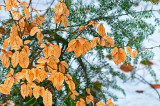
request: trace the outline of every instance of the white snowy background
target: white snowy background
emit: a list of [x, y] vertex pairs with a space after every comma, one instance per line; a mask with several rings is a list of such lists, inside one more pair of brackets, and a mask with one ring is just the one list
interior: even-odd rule
[[[123, 82], [123, 81], [117, 78], [118, 84], [121, 87], [125, 90], [126, 96], [125, 96], [120, 92], [114, 91], [118, 97], [119, 98], [118, 101], [114, 102], [117, 106], [160, 106], [160, 101], [158, 98], [158, 96], [154, 89], [153, 89], [147, 84], [145, 84], [136, 79], [134, 80], [128, 80], [127, 82]], [[158, 26], [157, 25], [156, 30], [153, 35], [149, 36], [143, 43], [143, 45], [147, 48], [148, 48], [160, 45], [160, 26]], [[155, 48], [152, 50], [155, 54], [153, 60], [150, 60], [155, 64], [153, 65], [152, 66], [153, 70], [156, 72], [158, 80], [160, 81], [160, 48]], [[49, 7], [52, 0], [32, 0], [32, 7], [37, 9], [37, 10], [44, 10], [48, 8]], [[145, 80], [146, 80], [150, 83], [155, 83], [153, 79], [150, 75], [147, 69], [146, 69], [144, 65], [140, 64], [136, 67], [138, 67], [138, 71], [137, 71], [139, 75], [143, 76]], [[138, 11], [144, 10], [144, 8], [147, 10], [153, 9], [157, 10], [160, 9], [160, 4], [158, 5], [154, 5], [153, 7], [153, 4], [149, 2], [148, 3], [144, 2], [140, 2], [139, 6], [136, 8], [134, 8]], [[4, 7], [2, 6], [2, 10], [0, 12], [0, 21], [1, 21], [8, 18], [8, 12], [4, 11]], [[109, 60], [109, 63], [113, 65], [111, 66], [114, 67], [116, 71], [121, 71], [119, 67], [121, 67], [116, 65], [115, 65], [112, 60]], [[150, 19], [145, 21], [154, 25], [155, 23], [154, 18], [152, 18]], [[88, 3], [90, 2], [95, 4], [98, 3], [94, 0], [84, 0], [84, 2]], [[160, 14], [159, 14], [156, 12], [154, 12], [154, 15], [158, 18], [160, 18]], [[57, 0], [55, 0], [51, 8], [54, 8], [55, 4], [57, 4]], [[142, 90], [145, 92], [141, 93], [137, 93], [136, 90]], [[0, 5], [3, 5], [4, 5], [3, 0], [0, 0]], [[105, 31], [110, 31], [107, 29], [109, 29], [107, 25], [104, 27], [108, 30]], [[130, 73], [124, 73], [129, 76], [130, 76]], [[29, 2], [29, 0], [26, 0], [24, 1]], [[24, 0], [20, 0], [18, 1], [22, 1]], [[43, 11], [41, 13], [42, 15]], [[160, 93], [160, 90], [158, 90], [159, 91]]]

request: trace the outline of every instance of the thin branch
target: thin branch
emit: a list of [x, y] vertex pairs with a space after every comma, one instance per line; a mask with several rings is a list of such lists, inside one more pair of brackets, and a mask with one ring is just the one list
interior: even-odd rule
[[[145, 83], [149, 85], [150, 87], [154, 89], [158, 96], [158, 97], [160, 101], [160, 94], [156, 89], [152, 87], [150, 83], [143, 78], [143, 77], [138, 74], [136, 74], [138, 77], [134, 77], [140, 81]], [[139, 76], [141, 78], [138, 78]]]

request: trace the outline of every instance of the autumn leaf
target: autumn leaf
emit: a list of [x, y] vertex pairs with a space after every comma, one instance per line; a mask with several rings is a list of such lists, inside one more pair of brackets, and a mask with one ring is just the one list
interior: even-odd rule
[[111, 99], [111, 97], [107, 102], [107, 106], [116, 106], [112, 103]]
[[151, 87], [155, 89], [159, 89], [160, 88], [160, 84], [150, 84]]
[[10, 43], [10, 37], [6, 39], [5, 39], [3, 43], [3, 49], [5, 49], [6, 50]]
[[47, 72], [41, 69], [36, 69], [38, 68], [34, 69], [34, 73], [36, 81], [40, 83], [40, 82], [44, 81], [47, 76], [48, 76]]
[[74, 101], [76, 98], [76, 96], [80, 95], [76, 92], [78, 91], [73, 90], [75, 91], [72, 91], [72, 93], [71, 97]]
[[10, 68], [10, 72], [4, 77], [12, 77], [14, 73], [14, 72], [13, 68]]
[[100, 39], [104, 39], [105, 43], [105, 44], [108, 48], [113, 47], [114, 47], [114, 40], [109, 36], [102, 36], [104, 37]]
[[57, 70], [57, 66], [56, 61], [52, 59], [48, 59], [47, 63], [47, 67], [50, 73], [54, 70]]
[[68, 44], [68, 46], [66, 50], [66, 51], [70, 52], [74, 51], [74, 49], [76, 45], [77, 40], [76, 39], [72, 39]]
[[87, 93], [90, 94], [92, 94], [90, 92], [90, 88], [86, 88]]
[[124, 62], [126, 59], [126, 52], [121, 48], [117, 49], [119, 48], [115, 47], [112, 52], [113, 58], [115, 64], [118, 65], [122, 62]]
[[72, 92], [75, 91], [75, 83], [74, 83], [72, 78], [69, 74], [65, 74], [65, 82], [68, 84], [69, 88]]
[[133, 58], [137, 57], [138, 51], [137, 50], [133, 50], [132, 53], [132, 58]]
[[[54, 80], [56, 84], [55, 83], [56, 87], [57, 89], [60, 85], [61, 87], [64, 81], [64, 76], [61, 72], [57, 72], [56, 75], [56, 76], [55, 80]], [[62, 89], [58, 89], [56, 90], [60, 90]]]
[[24, 82], [21, 86], [21, 94], [24, 99], [26, 95], [27, 97], [29, 94], [29, 88]]
[[22, 72], [17, 72], [19, 73], [16, 73], [14, 77], [15, 77], [15, 79], [19, 80], [24, 79], [26, 74]]
[[127, 53], [131, 54], [132, 52], [132, 48], [129, 46], [126, 47]]
[[105, 36], [105, 29], [103, 25], [104, 24], [101, 24], [97, 26], [97, 30], [101, 37], [102, 35], [102, 37]]
[[61, 61], [59, 64], [59, 71], [63, 73], [65, 73], [65, 68], [68, 68], [68, 64], [64, 61]]
[[76, 58], [78, 58], [83, 52], [83, 45], [78, 41], [77, 40], [74, 51]]
[[96, 102], [96, 106], [105, 106], [107, 105], [103, 102], [101, 101], [97, 103]]
[[37, 61], [37, 63], [45, 63], [49, 60], [44, 57], [40, 57]]
[[4, 85], [5, 83], [9, 88], [13, 88], [12, 87], [14, 83], [14, 78], [13, 77], [9, 77], [4, 81]]
[[4, 84], [1, 84], [0, 87], [0, 92], [4, 94], [10, 94], [10, 87], [9, 89], [8, 85]]
[[120, 66], [120, 69], [125, 72], [129, 72], [133, 70], [135, 68], [130, 64], [126, 65], [124, 64]]
[[21, 16], [20, 12], [17, 10], [12, 10], [13, 15], [13, 19], [14, 19], [18, 18], [18, 20]]
[[25, 45], [25, 47], [24, 45], [22, 51], [27, 53], [28, 56], [30, 52], [30, 51], [29, 47]]
[[26, 17], [27, 20], [30, 16], [30, 13], [27, 7], [24, 7], [24, 13]]
[[25, 7], [29, 7], [28, 3], [27, 3], [25, 1], [21, 2], [18, 6]]
[[33, 27], [30, 32], [30, 36], [34, 36], [38, 31], [39, 33], [39, 28], [37, 27]]
[[68, 22], [68, 20], [63, 14], [62, 19], [62, 23], [65, 28], [67, 28]]
[[100, 43], [100, 38], [98, 37], [96, 37], [92, 39], [91, 42], [91, 48], [94, 48], [96, 46], [98, 46], [96, 45]]
[[40, 91], [40, 87], [39, 86], [35, 86], [37, 87], [34, 87], [33, 92], [33, 94], [36, 99], [39, 98], [40, 94], [39, 89]]
[[98, 22], [94, 21], [90, 21], [88, 25], [93, 25], [91, 26], [96, 27], [98, 24]]
[[24, 99], [26, 99], [24, 98], [32, 95], [32, 87], [35, 86], [34, 83], [24, 83], [22, 84], [21, 85], [21, 94]]
[[85, 102], [81, 97], [79, 101], [77, 101], [76, 106], [86, 106]]
[[8, 68], [10, 64], [9, 57], [7, 53], [2, 53], [1, 56], [1, 60], [3, 65], [7, 68]]
[[45, 91], [44, 87], [39, 87], [39, 94], [42, 98], [44, 96], [45, 92]]
[[6, 0], [6, 10], [9, 11], [12, 7], [16, 8], [17, 6], [17, 0]]
[[35, 81], [35, 76], [33, 70], [27, 69], [26, 72], [26, 78], [29, 83], [31, 83], [34, 79]]
[[47, 89], [44, 93], [43, 98], [43, 102], [45, 106], [52, 106], [52, 96], [51, 92]]
[[29, 64], [29, 59], [27, 53], [23, 51], [21, 51], [19, 55], [19, 65], [23, 68], [27, 68]]
[[83, 30], [84, 32], [85, 30], [85, 29], [89, 26], [85, 25], [81, 25], [78, 30], [78, 32]]
[[43, 40], [44, 37], [42, 33], [40, 32], [42, 31], [38, 31], [37, 36], [37, 40], [38, 38], [39, 42]]
[[19, 51], [17, 51], [12, 55], [11, 60], [12, 66], [15, 67], [18, 65], [19, 61]]
[[91, 94], [87, 96], [86, 99], [86, 103], [89, 104], [91, 100], [94, 105], [94, 98]]

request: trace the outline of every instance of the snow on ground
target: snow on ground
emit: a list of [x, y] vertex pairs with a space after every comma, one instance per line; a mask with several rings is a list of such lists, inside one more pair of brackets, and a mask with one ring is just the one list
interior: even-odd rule
[[[119, 106], [160, 106], [160, 101], [158, 96], [154, 89], [153, 89], [147, 84], [145, 84], [136, 79], [132, 80], [130, 80], [125, 83], [120, 80], [117, 80], [119, 85], [125, 90], [126, 94], [126, 96], [124, 96], [121, 94], [119, 94], [119, 100], [115, 103]], [[157, 26], [156, 29], [155, 33], [151, 36], [150, 36], [143, 42], [143, 46], [146, 48], [148, 48], [160, 45], [160, 26]], [[153, 59], [154, 60], [150, 60], [155, 64], [152, 67], [152, 69], [156, 72], [157, 76], [157, 78], [159, 81], [158, 83], [160, 83], [160, 52], [160, 48], [155, 48], [152, 50], [155, 54], [155, 55]], [[155, 82], [153, 79], [153, 77], [151, 77], [148, 71], [145, 67], [144, 65], [140, 64], [136, 67], [138, 67], [137, 71], [139, 75], [143, 76], [145, 80], [146, 80], [150, 83], [155, 84]], [[143, 2], [139, 4], [140, 8], [143, 7], [147, 7], [148, 11], [149, 9], [153, 9], [157, 10], [160, 9], [160, 5], [151, 7], [151, 3], [145, 3]], [[153, 24], [154, 23], [155, 23], [153, 18], [149, 20], [146, 21]], [[158, 13], [154, 12], [154, 15], [158, 18], [160, 18], [160, 16]], [[145, 91], [142, 93], [137, 93], [136, 90], [140, 90]], [[120, 68], [119, 71], [121, 71]], [[159, 91], [160, 93], [160, 90], [158, 90]]]
[[[121, 92], [116, 92], [115, 90], [116, 96], [117, 94], [119, 99], [117, 102], [113, 102], [118, 106], [160, 106], [160, 101], [159, 101], [157, 93], [147, 84], [145, 84], [136, 79], [132, 80], [129, 80], [125, 82], [119, 79], [117, 79], [118, 83], [118, 85], [122, 87], [125, 91], [126, 95], [125, 97]], [[143, 45], [148, 48], [148, 47], [152, 47], [160, 45], [160, 27], [156, 27], [156, 30], [154, 34], [144, 41]], [[157, 75], [158, 80], [160, 81], [160, 64], [160, 48], [154, 48], [153, 51], [155, 54], [154, 58], [151, 60], [154, 64], [152, 67], [156, 73]], [[144, 79], [148, 81], [150, 83], [155, 83], [153, 79], [150, 75], [148, 71], [143, 65], [139, 64], [138, 67], [138, 74], [144, 77]], [[32, 7], [36, 8], [38, 10], [43, 10], [48, 8], [51, 0], [33, 0], [34, 3], [33, 3]], [[151, 3], [147, 3], [141, 2], [139, 5], [138, 10], [141, 10], [142, 7], [147, 7], [148, 11], [150, 9], [152, 9]], [[8, 14], [8, 13], [3, 11], [3, 6], [1, 11], [0, 17], [0, 21], [7, 18]], [[119, 66], [117, 66], [112, 62], [114, 61], [110, 61], [110, 65], [111, 63], [113, 68], [114, 66], [116, 69], [116, 71], [121, 71], [119, 68]], [[156, 6], [153, 6], [153, 9], [160, 9], [160, 5]], [[147, 20], [147, 22], [154, 23], [154, 19], [149, 19], [151, 20]], [[154, 15], [158, 17], [156, 18], [160, 18], [160, 16], [159, 14], [155, 12]], [[145, 91], [142, 93], [137, 93], [136, 90], [140, 90]], [[57, 2], [57, 0], [55, 0], [55, 1], [51, 7], [53, 8], [54, 6]], [[0, 0], [0, 5], [3, 5], [3, 0]], [[130, 76], [129, 72], [125, 75]], [[28, 2], [30, 0], [24, 0], [26, 1]], [[23, 0], [19, 0], [19, 1], [23, 1]], [[42, 3], [44, 4], [39, 4]], [[104, 26], [107, 27], [109, 26]], [[160, 93], [160, 90], [158, 90], [159, 91]], [[43, 11], [42, 12], [43, 14]]]

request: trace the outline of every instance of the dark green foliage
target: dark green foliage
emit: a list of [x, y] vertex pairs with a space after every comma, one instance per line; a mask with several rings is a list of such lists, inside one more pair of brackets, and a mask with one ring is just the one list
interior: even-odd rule
[[[128, 78], [122, 72], [116, 71], [109, 61], [106, 57], [106, 51], [111, 57], [112, 48], [107, 48], [99, 46], [96, 47], [90, 51], [88, 51], [86, 56], [84, 57], [75, 58], [74, 52], [69, 53], [65, 51], [71, 39], [76, 39], [80, 34], [80, 36], [90, 40], [95, 37], [100, 37], [95, 28], [91, 26], [84, 31], [78, 32], [77, 29], [82, 25], [89, 24], [90, 20], [94, 20], [98, 22], [108, 24], [109, 28], [105, 27], [107, 32], [110, 28], [111, 31], [105, 33], [110, 36], [114, 39], [115, 44], [119, 47], [125, 48], [126, 46], [130, 46], [135, 49], [140, 50], [143, 48], [142, 43], [147, 37], [153, 34], [155, 30], [154, 26], [145, 22], [145, 19], [152, 18], [152, 11], [136, 11], [131, 7], [135, 7], [136, 1], [132, 0], [96, 0], [99, 2], [97, 7], [93, 4], [86, 5], [82, 2], [85, 0], [77, 0], [77, 2], [73, 0], [65, 0], [66, 5], [70, 11], [70, 16], [68, 17], [69, 23], [66, 29], [60, 23], [53, 26], [54, 11], [53, 9], [49, 9], [46, 14], [46, 21], [42, 25], [42, 30], [44, 37], [43, 43], [48, 40], [50, 35], [55, 34], [52, 38], [50, 38], [49, 42], [57, 44], [61, 46], [62, 52], [60, 57], [60, 61], [66, 61], [69, 65], [69, 69], [68, 73], [72, 76], [74, 81], [76, 85], [76, 90], [80, 95], [74, 100], [66, 97], [70, 90], [65, 82], [64, 85], [64, 89], [58, 92], [53, 86], [53, 85], [48, 87], [52, 91], [53, 99], [53, 104], [56, 106], [62, 105], [65, 106], [74, 106], [76, 102], [81, 98], [85, 99], [87, 95], [86, 88], [90, 88], [92, 94], [96, 100], [102, 100], [106, 102], [110, 97], [116, 100], [118, 99], [117, 95], [111, 91], [116, 90], [122, 92], [125, 96], [125, 91], [119, 86], [116, 80], [117, 76], [121, 80], [125, 80]], [[29, 49], [33, 50], [29, 55], [30, 61], [33, 61], [36, 65], [36, 61], [34, 61], [34, 56], [37, 59], [44, 54], [37, 54], [33, 51], [42, 51], [39, 48], [38, 43], [36, 36], [31, 37], [26, 35], [23, 39], [31, 40], [32, 39], [36, 39], [34, 42], [30, 42], [31, 48]], [[42, 105], [42, 97], [38, 98], [37, 100], [32, 96], [27, 98], [22, 101], [26, 103], [25, 105]], [[153, 52], [148, 52], [147, 56], [145, 51], [139, 53], [138, 57], [134, 58], [134, 65], [139, 64], [138, 61], [141, 58], [150, 60], [153, 56]], [[18, 90], [13, 94], [8, 96], [11, 101], [17, 99], [14, 104], [19, 105], [19, 102], [17, 98], [20, 98], [20, 89], [17, 85], [13, 85], [13, 89]], [[10, 71], [3, 67], [1, 63], [0, 63], [2, 71], [1, 72], [0, 81], [1, 85], [4, 81], [4, 76]], [[151, 75], [156, 81], [156, 75], [154, 71], [148, 66]], [[127, 56], [126, 63], [130, 64], [132, 59], [130, 55]], [[3, 36], [0, 42], [3, 42], [5, 38], [8, 38], [9, 32]], [[51, 82], [45, 81], [39, 84], [44, 86]], [[131, 75], [133, 79], [136, 72], [134, 68]], [[62, 30], [68, 30], [75, 33], [73, 33], [62, 31], [58, 31], [58, 28]], [[0, 23], [10, 23], [10, 19]], [[157, 17], [156, 20], [158, 26], [160, 23], [160, 21]], [[0, 100], [6, 97], [0, 94]], [[19, 71], [18, 67], [14, 68], [15, 72]], [[8, 26], [7, 30], [11, 29]], [[1, 104], [5, 101], [0, 101]], [[81, 84], [82, 88], [79, 87]], [[144, 1], [150, 1], [146, 0]]]

